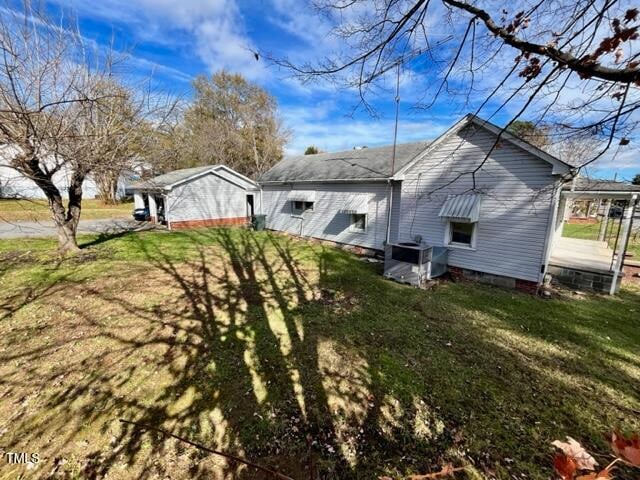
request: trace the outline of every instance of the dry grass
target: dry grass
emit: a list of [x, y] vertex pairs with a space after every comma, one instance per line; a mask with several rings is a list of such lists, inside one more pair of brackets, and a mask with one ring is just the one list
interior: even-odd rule
[[[51, 220], [51, 214], [46, 200], [18, 200], [0, 199], [0, 221], [10, 222], [21, 221], [42, 221]], [[115, 205], [109, 205], [104, 203], [100, 200], [92, 199], [85, 199], [82, 203], [82, 219], [95, 219], [128, 218], [132, 216], [133, 204], [128, 202]]]
[[[93, 241], [83, 258], [59, 262], [47, 253], [55, 244], [44, 240], [24, 241], [19, 255], [10, 242], [0, 242], [0, 335], [0, 445], [11, 451], [39, 452], [43, 460], [34, 467], [0, 465], [0, 478], [205, 478], [259, 478], [256, 473], [151, 433], [125, 428], [117, 419], [136, 420], [167, 429], [198, 442], [275, 467], [297, 479], [393, 477], [436, 469], [446, 460], [470, 467], [457, 478], [550, 478], [550, 441], [571, 434], [603, 459], [607, 451], [601, 434], [611, 428], [640, 429], [640, 338], [637, 327], [640, 291], [627, 289], [618, 297], [542, 300], [523, 294], [469, 284], [444, 283], [428, 293], [383, 281], [375, 267], [339, 250], [270, 234], [231, 230], [206, 230], [191, 233], [146, 233]], [[632, 478], [622, 470], [617, 478]]]

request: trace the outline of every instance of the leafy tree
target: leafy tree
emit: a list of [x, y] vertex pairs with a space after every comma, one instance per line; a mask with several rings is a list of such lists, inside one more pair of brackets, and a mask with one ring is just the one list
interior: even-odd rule
[[314, 145], [311, 145], [307, 147], [304, 153], [304, 155], [311, 155], [320, 153], [319, 149]]
[[516, 120], [511, 123], [507, 129], [507, 131], [517, 136], [539, 148], [544, 148], [550, 144], [549, 133], [549, 128], [543, 125], [538, 127], [534, 122], [523, 120]]
[[186, 142], [181, 163], [184, 167], [219, 163], [224, 164], [250, 177], [259, 176], [282, 158], [284, 145], [288, 137], [288, 132], [282, 127], [278, 114], [276, 100], [263, 89], [240, 75], [227, 72], [223, 70], [210, 77], [200, 76], [193, 81], [194, 99], [184, 112], [184, 126], [185, 130], [182, 141]]
[[636, 174], [633, 178], [631, 182], [634, 185], [640, 185], [640, 174]]

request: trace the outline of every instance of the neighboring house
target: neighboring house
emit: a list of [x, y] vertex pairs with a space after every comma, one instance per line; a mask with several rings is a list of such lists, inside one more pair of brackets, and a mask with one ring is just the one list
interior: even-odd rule
[[[0, 198], [46, 199], [46, 197], [41, 189], [37, 186], [35, 182], [17, 170], [10, 166], [9, 162], [16, 150], [6, 145], [0, 146]], [[53, 174], [53, 182], [60, 192], [63, 198], [67, 198], [70, 176], [69, 169], [63, 165], [58, 171]], [[84, 198], [92, 199], [99, 197], [99, 191], [95, 181], [93, 175], [89, 174], [84, 180], [82, 188]], [[126, 184], [134, 173], [127, 173], [122, 175], [118, 183], [117, 194], [117, 198], [124, 198], [126, 194], [125, 190]]]
[[[268, 228], [353, 245], [381, 250], [387, 242], [417, 241], [424, 244], [449, 247], [448, 265], [453, 274], [533, 291], [543, 281], [558, 231], [553, 227], [558, 215], [562, 186], [576, 174], [571, 166], [492, 124], [472, 115], [467, 115], [432, 143], [398, 144], [392, 173], [393, 147], [386, 147], [285, 158], [260, 178]], [[612, 269], [608, 274], [609, 284], [613, 275]], [[500, 140], [492, 151], [499, 134]]]
[[246, 224], [251, 216], [259, 212], [261, 203], [259, 186], [248, 178], [223, 165], [215, 165], [177, 170], [147, 180], [134, 182], [128, 188], [133, 192], [135, 208], [148, 208], [152, 221], [164, 223], [171, 229], [178, 229], [198, 227]]

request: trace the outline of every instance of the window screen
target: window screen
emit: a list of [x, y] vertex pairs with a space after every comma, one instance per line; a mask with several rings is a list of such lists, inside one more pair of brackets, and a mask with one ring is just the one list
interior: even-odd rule
[[467, 223], [451, 222], [451, 243], [454, 243], [467, 245], [471, 245], [472, 241], [474, 225], [473, 223]]
[[366, 228], [366, 214], [351, 214], [351, 230], [357, 232], [364, 232]]
[[295, 215], [300, 215], [309, 210], [313, 211], [313, 207], [314, 203], [313, 202], [299, 201], [292, 201], [291, 204], [292, 210], [292, 214]]

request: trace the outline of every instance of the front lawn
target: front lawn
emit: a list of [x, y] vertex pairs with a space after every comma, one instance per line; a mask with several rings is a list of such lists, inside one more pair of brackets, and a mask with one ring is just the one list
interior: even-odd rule
[[[36, 221], [51, 220], [51, 214], [46, 200], [24, 200], [0, 199], [0, 222], [5, 221], [13, 222], [20, 221]], [[113, 205], [106, 204], [100, 200], [94, 199], [84, 199], [82, 202], [82, 211], [81, 218], [86, 220], [93, 219], [130, 218], [133, 210], [133, 205], [130, 201]]]
[[[541, 299], [516, 292], [467, 283], [443, 282], [427, 292], [392, 283], [379, 276], [379, 267], [335, 248], [271, 233], [221, 229], [171, 233], [157, 232], [82, 238], [85, 248], [81, 256], [57, 261], [53, 240], [32, 239], [0, 242], [0, 445], [7, 451], [39, 452], [42, 460], [34, 467], [0, 464], [0, 478], [209, 478], [260, 478], [255, 471], [203, 453], [180, 442], [118, 422], [122, 418], [160, 427], [196, 442], [275, 468], [294, 478], [377, 478], [385, 474], [394, 478], [436, 470], [446, 461], [469, 467], [456, 478], [551, 478], [551, 441], [570, 435], [587, 446], [604, 465], [609, 453], [603, 434], [614, 428], [640, 431], [640, 290], [627, 286], [619, 296]], [[633, 478], [631, 471], [619, 470], [616, 478]]]
[[[592, 240], [597, 240], [600, 228], [600, 222], [592, 224], [580, 224], [564, 223], [562, 236], [572, 238]], [[627, 253], [632, 255], [634, 260], [640, 260], [640, 234], [636, 232], [637, 233], [632, 233], [628, 244]], [[615, 243], [615, 239], [618, 229], [618, 219], [613, 222], [612, 221], [607, 235], [611, 238], [609, 247], [613, 248]]]

